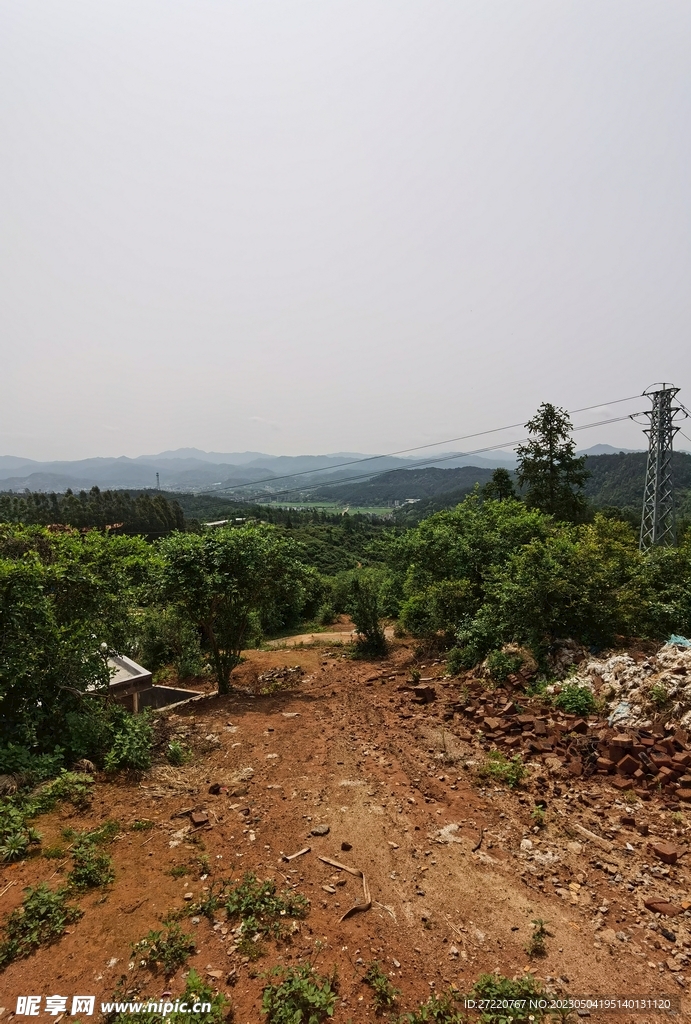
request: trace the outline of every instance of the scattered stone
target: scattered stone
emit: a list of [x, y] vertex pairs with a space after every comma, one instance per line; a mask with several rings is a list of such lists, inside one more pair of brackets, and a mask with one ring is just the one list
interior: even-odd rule
[[344, 852], [348, 852], [353, 849], [352, 848], [352, 844], [344, 840], [341, 844], [341, 850]]
[[326, 825], [318, 825], [310, 830], [310, 835], [319, 837], [328, 835], [330, 832], [330, 826]]
[[679, 849], [671, 843], [663, 842], [652, 843], [652, 852], [657, 858], [667, 864], [673, 865], [676, 863], [680, 853]]
[[673, 904], [667, 901], [652, 898], [644, 901], [644, 906], [653, 913], [658, 913], [664, 916], [675, 916], [682, 913], [682, 907]]

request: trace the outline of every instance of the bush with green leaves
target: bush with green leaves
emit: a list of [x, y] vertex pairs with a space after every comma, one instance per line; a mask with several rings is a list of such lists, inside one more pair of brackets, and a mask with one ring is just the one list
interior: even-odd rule
[[198, 628], [179, 609], [157, 605], [142, 609], [138, 622], [138, 634], [134, 655], [140, 663], [153, 672], [169, 665], [173, 666], [179, 678], [198, 675], [203, 671], [204, 664]]
[[496, 650], [490, 652], [487, 656], [485, 664], [492, 680], [499, 683], [503, 682], [507, 679], [509, 675], [513, 674], [519, 670], [523, 662], [522, 657], [517, 653], [508, 652], [500, 650]]
[[545, 996], [545, 988], [528, 973], [514, 981], [497, 973], [480, 976], [469, 994], [472, 999], [486, 1001], [489, 1006], [480, 1015], [480, 1024], [536, 1024], [551, 1017], [550, 1011], [542, 1009], [537, 1005]]
[[20, 859], [26, 855], [31, 847], [40, 843], [40, 834], [28, 824], [28, 819], [26, 813], [10, 800], [0, 801], [0, 861], [12, 861]]
[[288, 604], [302, 605], [309, 571], [297, 558], [295, 545], [269, 525], [252, 523], [238, 528], [221, 528], [199, 534], [179, 533], [164, 539], [160, 546], [159, 592], [161, 600], [179, 611], [198, 630], [213, 667], [220, 693], [229, 693], [231, 673], [240, 662], [242, 651], [258, 640], [262, 616], [270, 616], [277, 607]]
[[478, 772], [480, 777], [504, 784], [510, 788], [516, 788], [526, 776], [527, 770], [519, 753], [508, 759], [501, 751], [490, 751], [487, 760], [480, 768]]
[[106, 771], [113, 772], [124, 769], [145, 770], [151, 766], [153, 736], [154, 736], [150, 713], [147, 708], [142, 714], [135, 715], [126, 713], [122, 715], [119, 726], [115, 732], [112, 745], [105, 758], [104, 765]]
[[237, 917], [241, 920], [243, 933], [250, 935], [255, 933], [279, 936], [284, 932], [286, 918], [304, 918], [309, 910], [309, 902], [303, 895], [289, 889], [279, 892], [273, 879], [259, 880], [253, 872], [247, 872], [240, 883], [233, 886], [224, 897], [225, 906], [229, 917]]
[[466, 1019], [456, 1007], [461, 995], [453, 989], [441, 994], [433, 993], [426, 1002], [416, 1010], [405, 1014], [397, 1019], [397, 1024], [465, 1024]]
[[526, 952], [530, 958], [543, 957], [547, 955], [546, 939], [548, 934], [545, 923], [542, 919], [535, 919], [533, 922], [533, 930], [526, 946]]
[[0, 943], [0, 970], [4, 970], [14, 960], [25, 958], [40, 946], [49, 944], [57, 940], [64, 932], [67, 925], [79, 919], [83, 912], [75, 905], [68, 903], [72, 889], [67, 885], [52, 891], [44, 882], [34, 888], [28, 887], [21, 906], [13, 911], [6, 921], [5, 936]]
[[191, 753], [188, 747], [187, 747], [179, 741], [173, 740], [168, 745], [166, 752], [166, 757], [169, 763], [174, 766], [180, 766], [188, 762], [191, 757]]
[[143, 960], [151, 970], [163, 969], [166, 976], [171, 975], [186, 963], [189, 958], [196, 950], [196, 943], [192, 936], [183, 932], [178, 924], [174, 923], [168, 927], [167, 932], [159, 931], [151, 931], [143, 938], [132, 946], [132, 953], [134, 958]]
[[107, 661], [110, 650], [129, 651], [134, 633], [134, 609], [151, 566], [151, 549], [141, 538], [104, 536], [95, 530], [82, 537], [79, 533], [52, 533], [44, 528], [0, 525], [0, 699], [3, 711], [0, 721], [0, 746], [7, 760], [10, 745], [24, 747], [34, 759], [43, 755], [54, 756], [59, 747], [67, 764], [75, 758], [96, 756], [100, 750], [84, 749], [92, 740], [91, 720], [98, 734], [110, 677]]
[[80, 890], [102, 887], [112, 882], [115, 877], [111, 856], [99, 849], [97, 840], [88, 833], [83, 833], [74, 841], [71, 851], [73, 866], [68, 875], [69, 882], [75, 889]]
[[569, 714], [575, 714], [579, 716], [586, 716], [592, 713], [596, 707], [596, 701], [593, 692], [589, 687], [572, 684], [564, 684], [554, 698], [554, 704], [561, 710]]
[[448, 652], [446, 656], [446, 672], [450, 675], [457, 675], [465, 669], [472, 667], [472, 665], [467, 663], [467, 658], [464, 651], [458, 647], [453, 647]]
[[[158, 999], [148, 1004], [148, 1008], [132, 1013], [129, 1008], [131, 996], [117, 989], [111, 1005], [115, 1008], [105, 1016], [106, 1024], [221, 1024], [225, 1020], [230, 1021], [229, 1002], [226, 996], [213, 990], [208, 984], [203, 981], [193, 968], [187, 975], [184, 991], [177, 1001], [179, 1005], [187, 1004], [188, 1010], [184, 1012], [173, 1008], [162, 1013], [158, 1008], [160, 1004]], [[196, 1005], [200, 1008], [194, 1012], [191, 1008]]]
[[31, 793], [19, 792], [0, 801], [0, 861], [11, 861], [20, 859], [28, 854], [31, 847], [40, 843], [40, 835], [28, 822], [35, 817], [51, 810], [60, 802], [66, 800], [82, 811], [89, 806], [93, 781], [92, 777], [84, 774], [63, 771], [52, 782], [46, 783]]
[[384, 633], [381, 597], [383, 582], [382, 572], [368, 567], [354, 573], [351, 582], [347, 608], [355, 625], [357, 635], [356, 644], [358, 652], [365, 656], [379, 657], [387, 653], [388, 647]]
[[394, 987], [378, 961], [372, 961], [368, 967], [363, 979], [372, 989], [375, 1009], [376, 1014], [380, 1014], [393, 1007], [400, 990]]
[[332, 1017], [337, 1000], [337, 995], [334, 975], [319, 975], [311, 964], [307, 963], [293, 968], [277, 967], [268, 976], [275, 979], [264, 987], [262, 999], [262, 1014], [266, 1015], [267, 1024], [322, 1024], [327, 1018]]

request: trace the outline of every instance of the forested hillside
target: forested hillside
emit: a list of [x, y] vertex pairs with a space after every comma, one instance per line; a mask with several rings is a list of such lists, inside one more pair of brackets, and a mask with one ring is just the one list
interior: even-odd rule
[[61, 524], [81, 528], [116, 528], [119, 533], [152, 537], [164, 535], [172, 531], [185, 529], [184, 514], [178, 502], [158, 492], [145, 492], [133, 495], [127, 491], [112, 490], [102, 491], [96, 486], [76, 495], [69, 489], [63, 494], [35, 492], [15, 493], [0, 493], [0, 522], [39, 525]]
[[341, 502], [358, 506], [371, 506], [391, 504], [409, 499], [423, 499], [451, 491], [455, 493], [467, 493], [478, 483], [483, 484], [491, 479], [492, 469], [468, 466], [454, 469], [429, 468], [396, 470], [378, 475], [367, 481], [320, 488], [310, 494], [310, 500], [319, 501]]

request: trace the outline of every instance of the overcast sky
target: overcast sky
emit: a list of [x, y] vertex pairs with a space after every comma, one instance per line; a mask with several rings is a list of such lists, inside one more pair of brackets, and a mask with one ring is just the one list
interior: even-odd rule
[[[394, 450], [526, 420], [543, 399], [574, 409], [638, 394], [654, 381], [674, 381], [691, 408], [691, 60], [691, 4], [686, 0], [242, 0], [41, 0], [2, 0], [0, 7], [0, 453], [45, 459], [146, 453], [185, 446], [221, 451], [258, 450], [278, 454]], [[639, 427], [628, 422], [581, 432], [579, 448], [601, 441], [636, 448], [644, 443]], [[646, 407], [642, 400], [574, 416], [582, 424]]]

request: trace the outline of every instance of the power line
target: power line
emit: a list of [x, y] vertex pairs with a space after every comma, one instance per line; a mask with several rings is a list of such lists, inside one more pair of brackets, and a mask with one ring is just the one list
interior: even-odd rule
[[[525, 422], [520, 422], [498, 428], [494, 428], [456, 437], [383, 454], [353, 460], [330, 466], [267, 478], [224, 487], [206, 494], [216, 494], [230, 490], [234, 491], [242, 488], [310, 475], [315, 473], [331, 471], [342, 468], [406, 454], [445, 444], [450, 444], [494, 433], [525, 426]], [[581, 412], [634, 400], [641, 395], [636, 395], [573, 410], [567, 411], [567, 415], [574, 415]], [[511, 447], [512, 445], [503, 443], [492, 448]], [[479, 454], [480, 451], [494, 449], [488, 448], [465, 454]], [[616, 422], [620, 421], [615, 419], [602, 422]], [[445, 458], [460, 457], [456, 454]], [[624, 419], [629, 417], [620, 417]]]
[[[416, 469], [459, 458], [464, 458], [503, 448], [513, 448], [528, 441], [528, 436], [512, 442], [503, 442], [467, 452], [441, 456], [435, 459], [429, 459], [415, 465]], [[620, 422], [631, 417], [627, 415], [616, 418], [612, 418], [574, 427], [574, 431], [587, 429], [606, 424]], [[351, 478], [346, 481], [327, 482], [320, 485], [325, 488], [361, 482], [370, 478], [369, 474], [364, 476]], [[270, 497], [273, 498], [296, 493], [297, 487], [271, 493]], [[298, 488], [305, 491], [311, 488]], [[255, 503], [261, 504], [261, 501], [255, 500]], [[590, 408], [598, 408], [597, 405]]]

